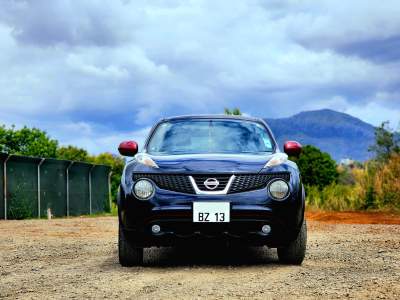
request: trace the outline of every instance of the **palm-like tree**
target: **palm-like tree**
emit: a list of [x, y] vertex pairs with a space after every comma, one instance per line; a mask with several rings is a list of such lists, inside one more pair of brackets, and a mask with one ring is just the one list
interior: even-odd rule
[[224, 111], [225, 114], [228, 115], [242, 115], [242, 114], [239, 108], [233, 108], [231, 111], [229, 108], [225, 108]]

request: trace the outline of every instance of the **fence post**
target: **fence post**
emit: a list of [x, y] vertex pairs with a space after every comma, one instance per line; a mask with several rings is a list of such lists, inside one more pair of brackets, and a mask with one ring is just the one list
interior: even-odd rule
[[96, 165], [92, 165], [89, 170], [88, 178], [89, 188], [89, 206], [90, 204], [89, 211], [90, 216], [92, 213], [92, 181], [91, 179], [92, 171], [95, 166]]
[[111, 187], [111, 177], [113, 173], [114, 172], [110, 171], [108, 177], [108, 186], [109, 202], [109, 207], [111, 213], [112, 203]]
[[38, 194], [38, 217], [40, 220], [41, 216], [41, 186], [40, 188], [41, 184], [40, 168], [43, 163], [44, 163], [45, 159], [46, 158], [42, 158], [38, 165], [37, 170], [37, 176]]
[[69, 184], [69, 171], [70, 167], [74, 164], [73, 160], [68, 166], [66, 170], [66, 186], [67, 192], [66, 190], [67, 198], [67, 217], [69, 217], [70, 201]]
[[5, 160], [3, 163], [3, 174], [4, 190], [3, 188], [4, 196], [4, 219], [7, 220], [7, 168], [7, 162], [11, 157], [13, 155], [9, 155]]

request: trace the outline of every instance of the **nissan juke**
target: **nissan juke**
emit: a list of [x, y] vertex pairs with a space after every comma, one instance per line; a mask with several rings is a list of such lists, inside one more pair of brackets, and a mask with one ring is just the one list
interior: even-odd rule
[[137, 143], [133, 141], [122, 142], [118, 147], [121, 155], [134, 157], [125, 164], [117, 199], [119, 224], [119, 260], [122, 266], [131, 266], [143, 264], [143, 249], [147, 247], [160, 246], [191, 245], [197, 243], [215, 245], [220, 244], [258, 246], [266, 246], [276, 248], [280, 262], [287, 264], [301, 264], [305, 256], [307, 235], [306, 221], [304, 216], [305, 202], [305, 194], [298, 167], [290, 158], [299, 156], [302, 146], [296, 141], [286, 141], [281, 152], [272, 132], [264, 120], [247, 116], [186, 116], [174, 117], [161, 120], [151, 129], [148, 137], [140, 151]]

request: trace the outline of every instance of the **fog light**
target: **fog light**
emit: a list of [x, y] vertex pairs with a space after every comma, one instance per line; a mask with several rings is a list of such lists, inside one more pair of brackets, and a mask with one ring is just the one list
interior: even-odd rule
[[271, 231], [271, 227], [268, 225], [263, 225], [261, 231], [265, 234], [269, 234]]
[[155, 234], [156, 234], [160, 233], [161, 229], [159, 225], [153, 225], [151, 228], [152, 232]]

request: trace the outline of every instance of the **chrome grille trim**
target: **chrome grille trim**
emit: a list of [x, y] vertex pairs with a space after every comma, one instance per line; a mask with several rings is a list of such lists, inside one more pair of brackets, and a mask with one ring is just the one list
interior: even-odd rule
[[223, 195], [227, 194], [229, 190], [231, 185], [235, 178], [235, 175], [231, 175], [224, 189], [223, 190], [215, 191], [207, 191], [201, 190], [199, 189], [193, 176], [189, 176], [189, 179], [191, 183], [196, 194], [201, 195]]

